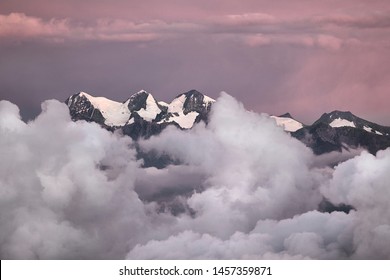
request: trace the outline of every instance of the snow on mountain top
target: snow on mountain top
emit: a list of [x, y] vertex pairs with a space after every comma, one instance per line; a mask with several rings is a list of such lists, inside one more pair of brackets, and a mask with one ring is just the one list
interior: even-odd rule
[[165, 119], [157, 123], [165, 123], [174, 122], [178, 124], [181, 128], [187, 129], [192, 128], [195, 123], [196, 117], [200, 114], [197, 112], [190, 112], [186, 114], [182, 113], [184, 112], [178, 112], [180, 113], [176, 113], [176, 115], [173, 115], [167, 119]]
[[151, 94], [148, 94], [146, 101], [146, 109], [142, 108], [136, 112], [138, 112], [138, 113], [143, 119], [147, 121], [151, 121], [155, 119], [158, 114], [161, 113], [161, 109], [158, 107], [157, 103]]
[[149, 93], [144, 90], [141, 90], [131, 95], [129, 99], [125, 102], [129, 103], [127, 104], [132, 103], [139, 99], [142, 99], [143, 95], [146, 98], [147, 95], [150, 95], [150, 93]]
[[196, 111], [203, 107], [208, 108], [211, 104], [215, 102], [215, 100], [195, 90], [191, 90], [191, 91], [181, 94], [174, 99], [169, 105], [168, 108], [168, 112], [173, 113], [178, 113], [183, 111], [188, 112], [188, 110], [194, 110]]
[[105, 119], [105, 124], [111, 126], [123, 126], [129, 119], [131, 113], [128, 108], [125, 104], [119, 102], [113, 101], [104, 97], [95, 97], [85, 92], [80, 92], [80, 96], [84, 96], [92, 104], [94, 108], [99, 110]]
[[[206, 114], [210, 109], [211, 104], [215, 102], [215, 100], [195, 90], [191, 90], [176, 97], [170, 104], [160, 101], [158, 103], [152, 95], [143, 89], [132, 95], [123, 103], [117, 102], [104, 97], [95, 97], [87, 93], [82, 92], [69, 98], [77, 102], [67, 102], [69, 107], [72, 104], [80, 114], [82, 110], [93, 110], [87, 114], [92, 116], [96, 110], [100, 112], [104, 120], [101, 120], [108, 126], [123, 126], [131, 124], [135, 122], [134, 115], [136, 114], [143, 119], [148, 122], [156, 121], [157, 118], [162, 121], [158, 123], [176, 123], [181, 127], [187, 129], [193, 126], [198, 116], [202, 114]], [[77, 103], [79, 97], [85, 98], [92, 105], [89, 109], [85, 109], [81, 103]], [[164, 114], [158, 118], [157, 116], [163, 113], [164, 110]]]
[[160, 106], [167, 107], [169, 106], [169, 104], [163, 101], [158, 101], [158, 103]]
[[216, 101], [217, 100], [215, 100], [212, 98], [205, 95], [204, 96], [203, 102], [206, 103], [212, 103]]
[[183, 106], [186, 99], [186, 96], [183, 94], [174, 99], [168, 106], [168, 112], [171, 113], [178, 113], [183, 111]]
[[345, 127], [347, 126], [356, 128], [354, 127], [356, 127], [354, 123], [351, 121], [346, 120], [344, 119], [338, 118], [334, 120], [329, 124], [332, 127]]
[[284, 130], [290, 132], [294, 132], [302, 128], [303, 126], [303, 124], [291, 118], [285, 117], [281, 117], [271, 116], [276, 122], [277, 125], [283, 127]]

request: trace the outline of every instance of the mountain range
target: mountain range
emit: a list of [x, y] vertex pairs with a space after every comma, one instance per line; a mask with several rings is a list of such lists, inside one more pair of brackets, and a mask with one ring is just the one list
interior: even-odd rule
[[129, 136], [136, 140], [141, 137], [148, 138], [159, 133], [169, 125], [173, 125], [181, 129], [191, 129], [195, 123], [202, 121], [207, 123], [208, 117], [211, 107], [215, 100], [202, 94], [195, 90], [188, 91], [177, 96], [171, 103], [159, 102], [148, 92], [141, 90], [122, 103], [113, 101], [104, 97], [94, 97], [84, 92], [72, 95], [65, 101], [69, 108], [71, 116], [73, 120], [84, 120], [98, 123], [107, 129], [112, 131], [117, 129], [121, 129], [125, 135]]
[[[80, 92], [69, 97], [65, 102], [68, 106], [73, 121], [82, 120], [94, 122], [111, 131], [120, 129], [125, 134], [136, 140], [141, 137], [148, 138], [159, 133], [168, 126], [172, 125], [184, 130], [193, 128], [194, 124], [202, 121], [207, 124], [210, 111], [215, 100], [195, 90], [191, 90], [179, 95], [169, 103], [158, 101], [148, 92], [141, 90], [122, 103], [110, 100], [104, 97], [95, 97], [84, 92]], [[311, 125], [306, 125], [293, 118], [289, 113], [279, 116], [269, 116], [288, 133], [312, 149], [316, 155], [332, 152], [360, 148], [366, 149], [373, 154], [380, 150], [390, 147], [390, 127], [383, 126], [360, 118], [350, 112], [334, 111], [330, 113], [325, 113]]]

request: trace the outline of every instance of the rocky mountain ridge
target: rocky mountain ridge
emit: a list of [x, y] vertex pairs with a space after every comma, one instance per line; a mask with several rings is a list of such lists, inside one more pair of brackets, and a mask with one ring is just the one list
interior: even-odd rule
[[[103, 97], [95, 97], [84, 92], [77, 93], [71, 96], [65, 101], [68, 106], [73, 120], [84, 120], [97, 123], [109, 130], [113, 131], [119, 129], [125, 134], [136, 140], [141, 137], [146, 138], [158, 134], [168, 126], [173, 125], [181, 129], [191, 129], [194, 124], [202, 121], [207, 123], [210, 111], [215, 100], [195, 90], [191, 90], [179, 95], [169, 103], [159, 102], [148, 92], [141, 90], [122, 103], [113, 101]], [[378, 151], [390, 147], [390, 127], [383, 126], [363, 119], [354, 115], [350, 112], [334, 111], [330, 113], [325, 113], [311, 125], [305, 125], [292, 117], [289, 113], [279, 116], [269, 116], [288, 133], [312, 149], [315, 154], [320, 154], [357, 148], [363, 148], [374, 154]]]
[[109, 130], [121, 129], [123, 133], [130, 136], [134, 139], [142, 137], [147, 138], [160, 132], [169, 125], [174, 125], [181, 129], [190, 129], [196, 123], [203, 121], [207, 123], [208, 117], [211, 107], [215, 100], [195, 90], [188, 91], [177, 96], [171, 103], [159, 102], [148, 92], [141, 90], [122, 103], [113, 101], [103, 97], [95, 97], [84, 92], [77, 93], [69, 97], [65, 102], [68, 106], [73, 120], [84, 120], [97, 123]]

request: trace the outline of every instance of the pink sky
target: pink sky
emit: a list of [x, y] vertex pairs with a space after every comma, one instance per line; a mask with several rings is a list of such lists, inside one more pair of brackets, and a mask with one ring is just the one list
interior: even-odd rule
[[86, 90], [95, 95], [104, 95], [117, 100], [126, 99], [129, 94], [142, 88], [150, 91], [158, 98], [168, 101], [181, 92], [195, 88], [215, 98], [223, 89], [244, 103], [247, 108], [260, 112], [279, 114], [289, 111], [298, 119], [310, 124], [323, 113], [336, 109], [349, 110], [362, 117], [390, 126], [390, 112], [388, 105], [390, 98], [390, 60], [389, 56], [390, 2], [354, 0], [342, 1], [325, 0], [319, 1], [261, 1], [256, 0], [236, 1], [163, 1], [151, 0], [147, 1], [101, 0], [96, 1], [2, 0], [0, 4], [0, 55], [4, 58], [0, 63], [0, 98], [11, 100], [27, 111], [36, 112], [41, 101], [48, 98], [64, 99], [75, 91]]

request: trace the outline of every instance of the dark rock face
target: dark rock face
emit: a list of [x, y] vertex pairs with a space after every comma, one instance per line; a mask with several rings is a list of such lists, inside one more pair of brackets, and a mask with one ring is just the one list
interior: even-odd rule
[[125, 125], [121, 129], [123, 133], [124, 134], [130, 136], [133, 140], [137, 140], [140, 138], [145, 138], [145, 139], [149, 138], [154, 135], [158, 135], [164, 129], [169, 125], [175, 125], [171, 123], [162, 123], [160, 124], [154, 121], [150, 122], [146, 121], [140, 117], [139, 118], [138, 114], [134, 114], [134, 123]]
[[95, 122], [107, 128], [109, 128], [104, 124], [105, 119], [99, 110], [94, 107], [88, 99], [87, 97], [79, 93], [80, 94], [75, 94], [66, 99], [65, 103], [68, 105], [71, 117], [73, 121], [81, 120], [85, 120], [89, 122]]
[[319, 205], [318, 210], [318, 211], [326, 213], [339, 212], [343, 212], [348, 214], [351, 210], [356, 210], [353, 206], [344, 204], [344, 203], [337, 205], [336, 205], [332, 203], [328, 200], [324, 198]]
[[[197, 123], [203, 121], [208, 124], [208, 117], [211, 109], [212, 103], [209, 103], [205, 102], [205, 96], [201, 93], [195, 90], [191, 90], [191, 91], [181, 94], [186, 96], [186, 99], [183, 106], [184, 110], [184, 114], [188, 114], [190, 112], [195, 112], [199, 113], [195, 121]], [[181, 95], [177, 96], [178, 97]]]
[[186, 114], [193, 111], [200, 113], [206, 113], [210, 111], [210, 106], [204, 102], [205, 96], [201, 93], [195, 90], [190, 91], [182, 94], [176, 97], [177, 98], [183, 95], [186, 97], [185, 101], [183, 105], [183, 109], [184, 114]]
[[141, 91], [131, 96], [129, 99], [128, 107], [130, 111], [131, 112], [140, 110], [141, 108], [146, 109], [146, 101], [148, 97], [149, 94], [145, 91]]

